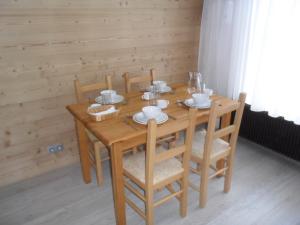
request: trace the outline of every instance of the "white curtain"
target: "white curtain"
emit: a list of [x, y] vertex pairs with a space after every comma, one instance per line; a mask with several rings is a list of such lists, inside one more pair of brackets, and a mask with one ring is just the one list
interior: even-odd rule
[[206, 0], [204, 4], [202, 24], [201, 25], [201, 36], [199, 69], [206, 78], [207, 85], [211, 87], [219, 93], [232, 97], [236, 97], [241, 90], [247, 92], [247, 98], [246, 102], [251, 105], [251, 109], [255, 111], [266, 111], [272, 116], [282, 116], [287, 120], [293, 121], [297, 124], [300, 124], [300, 0]]
[[239, 75], [244, 73], [244, 59], [247, 49], [253, 1], [251, 0], [205, 0], [204, 2], [201, 26], [199, 56], [199, 62], [198, 66], [205, 79], [206, 84], [220, 94], [229, 96], [231, 97], [236, 95], [240, 90], [242, 77]]
[[269, 115], [276, 117], [282, 116], [287, 120], [291, 120], [300, 125], [300, 0], [264, 0], [262, 1], [256, 1], [253, 8], [249, 42], [248, 58], [246, 62], [245, 78], [243, 84], [242, 89], [248, 93], [247, 99], [247, 103], [251, 104], [251, 109], [255, 111], [268, 111]]

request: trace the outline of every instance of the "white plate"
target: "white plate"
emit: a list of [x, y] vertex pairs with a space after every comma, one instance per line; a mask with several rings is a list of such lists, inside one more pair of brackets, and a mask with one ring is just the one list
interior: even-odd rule
[[[167, 93], [172, 91], [172, 88], [168, 86], [163, 87], [165, 88], [159, 90], [159, 93]], [[147, 90], [145, 91], [149, 91], [150, 92], [151, 91], [151, 87], [149, 87], [145, 89]]]
[[172, 91], [172, 88], [168, 86], [163, 87], [165, 88], [159, 90], [160, 93], [167, 93]]
[[190, 99], [186, 99], [184, 102], [185, 105], [189, 107], [193, 107], [199, 109], [207, 109], [211, 107], [211, 100], [209, 100], [200, 105], [197, 105], [195, 104], [193, 99], [191, 97]]
[[[133, 115], [133, 120], [138, 123], [140, 124], [147, 125], [148, 120], [145, 116], [143, 112], [139, 112]], [[157, 124], [161, 124], [167, 121], [168, 120], [168, 116], [167, 114], [162, 112], [157, 118], [155, 118]]]
[[[116, 104], [122, 102], [124, 99], [125, 98], [121, 95], [115, 95], [112, 100], [113, 101], [109, 103], [105, 103], [107, 104]], [[95, 101], [100, 104], [104, 104], [102, 101], [102, 96], [99, 96], [95, 98]]]

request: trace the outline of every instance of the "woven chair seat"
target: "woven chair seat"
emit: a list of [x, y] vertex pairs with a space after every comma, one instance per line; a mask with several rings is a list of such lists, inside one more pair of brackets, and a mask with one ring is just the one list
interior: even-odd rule
[[[198, 157], [202, 159], [203, 158], [204, 146], [206, 134], [206, 130], [202, 130], [197, 132], [196, 131], [194, 138], [192, 150], [192, 155]], [[211, 155], [211, 157], [214, 157], [228, 150], [229, 144], [229, 143], [219, 138], [214, 140]]]
[[[183, 172], [182, 163], [178, 160], [176, 158], [173, 158], [166, 160], [156, 164], [154, 167], [153, 179], [154, 184], [156, 184], [169, 178]], [[125, 156], [123, 160], [123, 166], [125, 171], [140, 181], [140, 182], [145, 184], [145, 152], [138, 152], [138, 153], [131, 155]], [[161, 146], [157, 151], [158, 152], [164, 151]]]

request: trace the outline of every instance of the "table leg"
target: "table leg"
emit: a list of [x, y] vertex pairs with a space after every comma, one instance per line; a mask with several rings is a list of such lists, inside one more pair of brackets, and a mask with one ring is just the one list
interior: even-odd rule
[[79, 147], [79, 151], [81, 166], [82, 173], [83, 179], [85, 183], [90, 183], [91, 181], [91, 172], [90, 174], [91, 167], [89, 159], [89, 152], [88, 154], [89, 148], [89, 144], [87, 135], [85, 129], [84, 125], [78, 120], [75, 120]]
[[[226, 114], [222, 117], [221, 122], [221, 128], [222, 128], [226, 127], [230, 125], [231, 116], [231, 112]], [[225, 167], [225, 163], [224, 159], [219, 159], [221, 160], [218, 160], [216, 164], [217, 170], [223, 169]], [[227, 136], [225, 137], [221, 138], [226, 141], [229, 141], [229, 136]], [[217, 176], [219, 177], [224, 175], [223, 173], [219, 175]]]
[[123, 157], [123, 153], [121, 148], [121, 144], [116, 143], [112, 145], [111, 150], [111, 158], [112, 180], [113, 190], [114, 200], [115, 212], [116, 224], [119, 225], [126, 225], [126, 215], [125, 209], [126, 211], [125, 198], [124, 184], [123, 175], [123, 163], [122, 159]]

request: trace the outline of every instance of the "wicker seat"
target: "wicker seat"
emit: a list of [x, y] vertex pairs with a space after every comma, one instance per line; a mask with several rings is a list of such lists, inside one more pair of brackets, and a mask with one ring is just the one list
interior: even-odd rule
[[[143, 152], [138, 152], [133, 155], [124, 156], [123, 159], [122, 171], [124, 176], [124, 184], [127, 190], [144, 202], [144, 210], [131, 200], [132, 196], [127, 194], [128, 192], [123, 192], [127, 204], [141, 216], [145, 220], [147, 225], [154, 225], [154, 208], [168, 201], [174, 197], [176, 197], [180, 204], [180, 215], [185, 218], [187, 211], [187, 195], [188, 185], [189, 163], [190, 155], [195, 128], [196, 114], [196, 109], [190, 109], [188, 118], [186, 118], [180, 121], [170, 121], [162, 126], [157, 126], [156, 121], [152, 118], [148, 123], [146, 141], [146, 150]], [[186, 131], [185, 139], [182, 145], [169, 149], [157, 148], [158, 142], [160, 138], [180, 131]], [[153, 198], [157, 191], [162, 191], [165, 187], [169, 193], [158, 199]]]
[[[204, 146], [205, 142], [205, 138], [207, 133], [206, 130], [202, 130], [198, 132], [197, 133], [194, 139], [192, 151], [192, 154], [202, 159], [203, 159]], [[218, 138], [213, 141], [212, 150], [210, 157], [213, 158], [217, 157], [218, 155], [223, 153], [227, 151], [229, 146], [229, 143], [219, 138]]]
[[[200, 187], [191, 182], [190, 185], [196, 191], [200, 192], [199, 201], [199, 205], [201, 208], [206, 207], [208, 187], [208, 180], [220, 175], [225, 175], [224, 190], [225, 193], [229, 192], [231, 185], [233, 167], [236, 145], [245, 102], [246, 95], [245, 93], [241, 93], [238, 100], [230, 105], [223, 105], [222, 102], [217, 101], [213, 101], [210, 111], [207, 131], [202, 131], [196, 134], [191, 156], [191, 161], [196, 164], [196, 168], [192, 167], [190, 168], [192, 172], [201, 176], [200, 183]], [[225, 115], [232, 115], [232, 112], [235, 112], [234, 117], [233, 124], [228, 126], [216, 129], [216, 125], [219, 118], [221, 118]], [[214, 167], [214, 163], [220, 159], [224, 164], [223, 168]], [[213, 174], [209, 173], [211, 168], [215, 171]], [[230, 140], [227, 142], [221, 139]]]
[[[167, 160], [166, 160], [156, 164], [154, 167], [153, 176], [153, 183], [154, 185], [173, 176], [174, 176], [183, 172], [182, 163], [178, 160], [176, 158], [172, 158]], [[142, 183], [145, 184], [145, 152], [138, 152], [137, 154], [125, 156], [123, 160], [124, 172], [128, 174], [129, 174], [137, 179]], [[165, 150], [160, 149], [156, 152], [161, 152]]]

